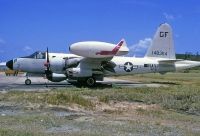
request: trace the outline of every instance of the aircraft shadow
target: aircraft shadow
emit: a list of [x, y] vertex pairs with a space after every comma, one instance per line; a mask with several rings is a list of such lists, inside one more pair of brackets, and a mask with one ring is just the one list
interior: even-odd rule
[[154, 81], [150, 83], [162, 84], [171, 85], [181, 85], [179, 83], [173, 82], [164, 82], [158, 81]]
[[163, 85], [161, 84], [170, 85], [179, 85], [178, 83], [172, 82], [154, 82], [148, 83], [138, 82], [140, 83], [136, 82], [135, 83], [133, 82], [114, 82], [112, 83], [108, 82], [110, 83], [104, 82], [97, 82], [95, 86], [94, 87], [90, 87], [82, 85], [75, 83], [32, 83], [31, 85], [14, 84], [18, 86], [16, 87], [20, 87], [22, 85], [22, 88], [26, 87], [27, 89], [34, 88], [38, 88], [42, 87], [49, 88], [71, 88], [75, 87], [80, 88], [88, 88], [99, 89], [103, 89], [117, 87], [123, 87], [121, 86], [125, 87], [127, 86], [128, 87], [134, 87], [134, 85], [142, 85], [140, 86], [147, 84], [159, 84]]

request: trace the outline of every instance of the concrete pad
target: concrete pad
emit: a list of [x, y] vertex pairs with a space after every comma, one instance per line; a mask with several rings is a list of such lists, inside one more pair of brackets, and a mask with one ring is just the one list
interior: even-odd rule
[[[5, 76], [5, 75], [1, 73], [0, 76], [0, 92], [2, 93], [6, 91], [18, 90], [25, 91], [46, 91], [51, 89], [58, 88], [75, 87], [66, 81], [61, 82], [57, 83], [52, 82], [47, 80], [42, 77], [32, 77], [28, 78], [31, 79], [32, 83], [31, 85], [25, 85], [25, 83], [26, 77], [22, 75], [20, 76]], [[134, 82], [126, 80], [122, 80], [110, 78], [106, 78], [104, 79], [106, 80], [97, 82], [97, 87], [111, 87], [114, 85], [118, 87], [156, 87], [165, 86], [167, 85], [153, 83], [147, 84], [146, 84], [139, 82]]]

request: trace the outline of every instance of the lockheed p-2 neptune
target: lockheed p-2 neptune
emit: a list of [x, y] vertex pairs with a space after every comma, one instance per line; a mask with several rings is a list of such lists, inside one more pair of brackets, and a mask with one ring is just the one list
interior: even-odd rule
[[[46, 52], [37, 52], [29, 56], [25, 57], [16, 58], [12, 60], [8, 61], [6, 65], [11, 69], [23, 71], [28, 73], [32, 73], [36, 74], [45, 75], [47, 79], [53, 82], [59, 82], [65, 80], [76, 80], [79, 84], [84, 85], [90, 86], [95, 86], [96, 81], [103, 81], [105, 76], [122, 75], [132, 75], [142, 73], [159, 73], [163, 74], [167, 72], [172, 72], [176, 71], [190, 68], [200, 66], [200, 62], [195, 61], [181, 60], [176, 59], [173, 38], [172, 29], [169, 24], [165, 23], [159, 26], [155, 34], [151, 45], [148, 49], [146, 54], [143, 58], [129, 57], [124, 57], [124, 55], [128, 54], [129, 50], [126, 44], [125, 40], [122, 39], [117, 45], [109, 43], [94, 41], [90, 41], [80, 42], [72, 44], [69, 48], [70, 54], [53, 53], [49, 53], [48, 48]], [[24, 84], [31, 85], [31, 80], [27, 78]]]

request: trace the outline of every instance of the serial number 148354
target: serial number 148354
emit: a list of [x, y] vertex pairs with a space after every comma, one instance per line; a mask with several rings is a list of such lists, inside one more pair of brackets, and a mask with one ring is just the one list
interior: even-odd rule
[[158, 51], [152, 51], [152, 55], [165, 56], [167, 56], [167, 52], [156, 50]]

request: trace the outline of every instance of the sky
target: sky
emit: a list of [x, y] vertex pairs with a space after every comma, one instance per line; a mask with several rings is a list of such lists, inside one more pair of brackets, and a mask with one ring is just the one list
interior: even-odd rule
[[147, 48], [151, 44], [152, 38], [158, 26], [162, 23], [168, 22], [173, 29], [176, 53], [192, 52], [193, 53], [200, 52], [200, 0], [120, 0], [0, 0], [0, 61], [6, 61], [16, 57], [25, 56], [31, 54], [36, 51], [45, 51], [47, 46], [51, 52], [57, 52], [68, 53], [69, 46], [73, 43], [81, 41], [101, 41], [113, 43], [118, 43], [123, 38], [125, 39], [130, 50], [130, 55], [140, 55], [145, 53]]

